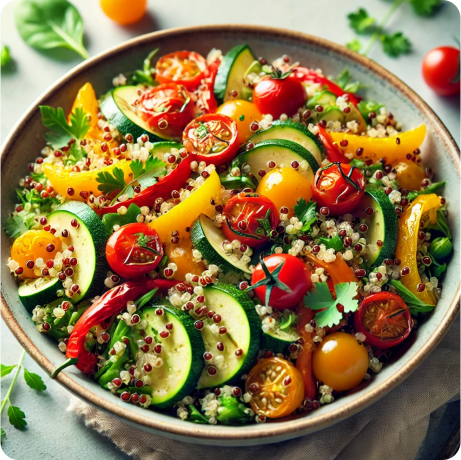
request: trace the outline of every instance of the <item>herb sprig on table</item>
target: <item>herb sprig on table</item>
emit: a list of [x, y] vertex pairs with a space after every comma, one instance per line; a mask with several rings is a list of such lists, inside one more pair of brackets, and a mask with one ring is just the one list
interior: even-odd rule
[[[23, 368], [23, 376], [26, 383], [30, 388], [38, 392], [45, 391], [47, 388], [40, 376], [27, 370], [22, 364], [25, 355], [25, 351], [24, 349], [17, 364], [8, 366], [1, 364], [1, 377], [2, 379], [8, 375], [14, 370], [15, 370], [14, 376], [9, 388], [4, 398], [1, 403], [1, 414], [8, 404], [8, 409], [7, 413], [10, 424], [14, 426], [16, 429], [23, 430], [26, 428], [27, 423], [25, 413], [18, 407], [13, 405], [11, 400], [13, 389], [16, 383], [21, 370]], [[1, 428], [1, 438], [2, 442], [7, 433]]]
[[365, 8], [359, 8], [359, 10], [348, 15], [349, 25], [358, 35], [367, 36], [371, 36], [367, 44], [363, 45], [361, 41], [357, 38], [345, 45], [352, 50], [367, 55], [376, 41], [381, 42], [383, 50], [386, 54], [392, 57], [397, 57], [411, 51], [411, 40], [400, 31], [394, 32], [387, 32], [385, 28], [392, 15], [405, 3], [409, 3], [417, 15], [422, 16], [429, 16], [433, 14], [437, 8], [442, 2], [441, 0], [394, 0], [391, 6], [380, 22], [369, 14]]

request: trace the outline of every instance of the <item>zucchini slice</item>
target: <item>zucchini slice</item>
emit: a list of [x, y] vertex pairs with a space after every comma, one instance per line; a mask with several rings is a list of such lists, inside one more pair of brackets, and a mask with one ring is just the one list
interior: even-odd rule
[[300, 145], [310, 152], [314, 156], [319, 166], [322, 161], [322, 153], [323, 147], [317, 136], [312, 133], [302, 124], [298, 122], [275, 120], [268, 129], [259, 131], [250, 137], [248, 141], [254, 144], [258, 144], [265, 140], [283, 139], [294, 142]]
[[[214, 94], [218, 103], [221, 104], [232, 98], [248, 100], [252, 95], [252, 90], [244, 84], [244, 77], [248, 68], [255, 61], [255, 57], [249, 47], [245, 44], [234, 47], [225, 55], [218, 69], [214, 85]], [[232, 90], [237, 92], [237, 96], [231, 96]]]
[[148, 135], [151, 142], [158, 142], [168, 140], [172, 140], [162, 133], [157, 132], [136, 113], [133, 108], [133, 102], [139, 98], [137, 92], [139, 88], [136, 86], [121, 86], [112, 90], [102, 97], [99, 102], [101, 111], [109, 123], [111, 123], [123, 135], [131, 134], [135, 140], [144, 134]]
[[[198, 385], [199, 389], [216, 387], [225, 384], [242, 384], [240, 379], [242, 375], [248, 372], [255, 363], [260, 347], [260, 321], [253, 303], [246, 293], [229, 284], [221, 283], [204, 288], [205, 301], [208, 309], [221, 317], [218, 323], [209, 318], [203, 321], [204, 325], [201, 331], [206, 351], [212, 355], [211, 359], [206, 360]], [[220, 328], [226, 328], [226, 333], [220, 333]], [[218, 343], [222, 344], [223, 348], [218, 349]]]
[[[195, 388], [200, 377], [204, 365], [203, 356], [205, 349], [200, 331], [194, 327], [194, 320], [190, 314], [175, 308], [167, 300], [162, 300], [142, 310], [141, 317], [148, 323], [144, 329], [135, 326], [133, 330], [135, 342], [145, 345], [144, 337], [149, 336], [153, 338], [153, 342], [149, 347], [147, 354], [140, 350], [137, 356], [136, 368], [141, 374], [149, 377], [150, 381], [143, 389], [153, 397], [151, 405], [161, 409], [169, 409], [186, 396], [191, 394]], [[163, 364], [159, 367], [154, 367], [158, 358], [162, 358]], [[150, 364], [153, 368], [146, 374], [144, 364]], [[163, 332], [168, 332], [168, 337], [164, 338], [159, 334]], [[161, 350], [155, 351], [155, 345], [160, 345]]]
[[43, 278], [31, 279], [27, 279], [22, 282], [21, 283], [18, 289], [18, 294], [21, 301], [27, 310], [30, 312], [38, 305], [42, 306], [48, 304], [57, 298], [57, 291], [62, 289], [62, 283], [57, 277], [48, 280]]
[[[108, 237], [107, 231], [96, 213], [86, 204], [76, 201], [69, 201], [60, 206], [47, 217], [49, 223], [60, 235], [63, 229], [67, 229], [69, 233], [68, 238], [61, 238], [66, 245], [74, 247], [73, 257], [77, 258], [78, 263], [74, 268], [72, 279], [73, 283], [79, 286], [80, 294], [75, 293], [71, 299], [72, 303], [76, 303], [87, 297], [99, 294], [104, 286], [104, 279], [109, 268], [105, 255], [105, 248]], [[71, 223], [74, 219], [79, 226], [75, 227]]]
[[297, 341], [300, 337], [296, 327], [291, 327], [285, 330], [283, 330], [276, 326], [276, 327], [268, 331], [263, 333], [261, 349], [266, 350], [270, 350], [276, 354], [280, 353], [286, 355], [290, 352], [288, 349], [290, 345]]
[[[367, 249], [363, 256], [366, 263], [371, 268], [381, 265], [385, 259], [393, 259], [397, 245], [399, 232], [398, 219], [394, 208], [388, 196], [382, 189], [374, 187], [367, 187], [366, 192], [362, 199], [360, 206], [361, 211], [359, 216], [368, 227], [366, 236], [367, 242]], [[370, 215], [366, 212], [370, 207], [374, 212]], [[380, 246], [376, 243], [380, 241]]]
[[169, 141], [164, 141], [160, 142], [156, 142], [150, 152], [153, 157], [160, 159], [158, 160], [164, 161], [164, 156], [166, 153], [170, 153], [172, 149], [180, 149], [184, 146], [183, 145], [177, 142]]
[[337, 96], [329, 91], [320, 91], [322, 92], [315, 93], [314, 96], [309, 99], [306, 106], [310, 109], [315, 109], [316, 106], [320, 105], [324, 107], [325, 109], [329, 107], [336, 106]]

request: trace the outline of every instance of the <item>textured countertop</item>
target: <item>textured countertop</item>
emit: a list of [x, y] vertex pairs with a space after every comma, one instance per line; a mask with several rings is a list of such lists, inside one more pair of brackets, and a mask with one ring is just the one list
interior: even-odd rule
[[[322, 37], [343, 44], [355, 37], [349, 28], [346, 14], [364, 5], [374, 17], [382, 18], [390, 4], [377, 0], [325, 0], [321, 2], [313, 0], [253, 0], [234, 0], [230, 2], [222, 0], [171, 0], [167, 1], [149, 0], [149, 15], [136, 25], [121, 28], [104, 16], [97, 0], [73, 0], [85, 20], [86, 42], [90, 54], [94, 55], [126, 40], [141, 34], [172, 27], [219, 23], [240, 23], [268, 25], [297, 30]], [[11, 398], [27, 415], [28, 429], [22, 433], [8, 424], [5, 411], [2, 425], [7, 434], [2, 450], [11, 458], [25, 460], [40, 458], [59, 459], [70, 457], [80, 460], [92, 457], [100, 460], [129, 458], [116, 450], [112, 443], [84, 426], [74, 413], [66, 411], [70, 395], [64, 388], [49, 379], [27, 354], [24, 363], [26, 368], [41, 375], [49, 390], [39, 394], [28, 388], [23, 381], [19, 380]], [[388, 24], [394, 31], [403, 30], [413, 43], [413, 53], [398, 59], [392, 59], [383, 54], [379, 46], [375, 45], [369, 56], [398, 76], [416, 91], [435, 111], [446, 125], [458, 143], [460, 138], [460, 121], [459, 98], [445, 99], [437, 97], [425, 84], [420, 73], [421, 61], [426, 52], [435, 46], [455, 44], [454, 36], [459, 38], [460, 14], [453, 4], [447, 2], [434, 18], [422, 19], [413, 14], [409, 5], [403, 5]], [[13, 15], [14, 4], [9, 3], [3, 10], [1, 16], [1, 43], [9, 46], [16, 63], [16, 71], [1, 75], [1, 137], [2, 143], [21, 115], [41, 93], [80, 61], [78, 57], [64, 62], [56, 61], [28, 47], [20, 38], [14, 26]], [[7, 365], [16, 363], [21, 353], [21, 348], [4, 323], [1, 323], [1, 363]], [[459, 421], [459, 409], [450, 411], [444, 419], [442, 431], [450, 431]], [[440, 439], [428, 440], [420, 458], [435, 458]], [[7, 390], [12, 377], [8, 376], [1, 383], [2, 397]], [[429, 454], [434, 448], [434, 455]]]

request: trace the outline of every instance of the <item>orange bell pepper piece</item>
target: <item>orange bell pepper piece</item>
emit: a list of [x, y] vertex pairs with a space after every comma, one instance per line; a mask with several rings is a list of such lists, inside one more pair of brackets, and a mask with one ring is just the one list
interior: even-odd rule
[[355, 275], [352, 269], [344, 260], [341, 253], [337, 252], [336, 255], [336, 260], [332, 262], [326, 262], [317, 258], [314, 254], [310, 253], [306, 255], [306, 258], [311, 265], [317, 267], [324, 268], [329, 275], [333, 284], [335, 285], [340, 283], [353, 282], [359, 282]]

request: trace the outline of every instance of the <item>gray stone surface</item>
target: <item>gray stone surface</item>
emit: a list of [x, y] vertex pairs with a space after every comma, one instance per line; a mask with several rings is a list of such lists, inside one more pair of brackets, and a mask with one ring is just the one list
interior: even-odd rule
[[[87, 47], [92, 56], [137, 35], [171, 27], [218, 23], [249, 23], [289, 28], [319, 36], [343, 44], [352, 39], [353, 34], [348, 27], [347, 14], [360, 6], [366, 6], [371, 14], [380, 19], [390, 4], [376, 0], [302, 0], [234, 0], [230, 2], [222, 0], [167, 0], [150, 0], [149, 15], [136, 25], [122, 29], [103, 15], [96, 0], [73, 0], [84, 16]], [[70, 457], [80, 460], [92, 457], [102, 460], [128, 457], [115, 449], [111, 443], [83, 425], [72, 412], [66, 412], [70, 394], [55, 382], [49, 380], [27, 354], [23, 364], [30, 370], [43, 376], [49, 390], [42, 394], [34, 393], [20, 379], [11, 398], [26, 414], [29, 428], [23, 433], [9, 426], [5, 413], [2, 418], [7, 437], [3, 446], [4, 452], [13, 459], [28, 460], [39, 458], [62, 459]], [[384, 55], [378, 46], [374, 47], [369, 56], [393, 72], [420, 94], [442, 119], [459, 144], [459, 98], [446, 99], [438, 97], [425, 84], [419, 71], [424, 53], [437, 45], [455, 45], [454, 37], [459, 37], [459, 12], [453, 4], [447, 2], [436, 16], [430, 19], [420, 19], [413, 14], [409, 5], [404, 5], [390, 21], [389, 26], [395, 30], [403, 30], [411, 39], [414, 45], [414, 53], [399, 59], [392, 59]], [[9, 46], [16, 63], [16, 70], [2, 75], [1, 88], [1, 137], [2, 142], [22, 114], [44, 90], [79, 62], [78, 58], [71, 57], [66, 61], [57, 61], [26, 46], [18, 35], [12, 18], [13, 4], [8, 4], [1, 13], [1, 43]], [[14, 364], [21, 354], [20, 346], [2, 321], [1, 328], [1, 363]], [[12, 379], [10, 375], [1, 381], [1, 392], [3, 398]], [[443, 429], [450, 430], [451, 424]]]

